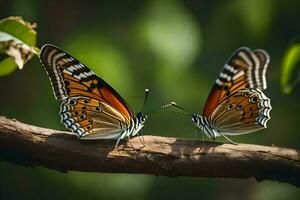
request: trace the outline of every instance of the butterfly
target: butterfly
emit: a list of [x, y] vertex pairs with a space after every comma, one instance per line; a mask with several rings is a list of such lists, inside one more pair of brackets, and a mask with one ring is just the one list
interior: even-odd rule
[[[61, 121], [65, 127], [78, 135], [82, 139], [117, 139], [116, 146], [117, 147], [121, 139], [128, 138], [137, 135], [143, 127], [147, 117], [140, 111], [135, 117], [133, 112], [123, 98], [107, 83], [79, 61], [64, 51], [53, 45], [47, 44], [41, 48], [40, 56], [40, 60], [50, 79], [56, 99], [62, 101], [60, 111]], [[149, 90], [145, 89], [146, 94], [144, 103], [145, 105]]]
[[[236, 144], [225, 135], [238, 135], [245, 134], [263, 129], [267, 127], [267, 122], [270, 118], [270, 111], [272, 108], [270, 104], [270, 99], [261, 91], [267, 88], [266, 78], [265, 75], [270, 59], [270, 58], [267, 52], [261, 49], [257, 49], [252, 51], [246, 47], [240, 47], [234, 52], [225, 64], [221, 72], [215, 82], [206, 101], [202, 116], [197, 114], [191, 114], [192, 121], [208, 138], [215, 139], [219, 136], [222, 136], [232, 143]], [[183, 110], [187, 111], [173, 102], [172, 105]]]

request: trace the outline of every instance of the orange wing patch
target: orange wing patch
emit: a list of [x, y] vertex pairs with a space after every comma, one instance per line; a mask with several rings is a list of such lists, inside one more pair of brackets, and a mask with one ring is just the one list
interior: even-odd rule
[[118, 96], [117, 96], [111, 92], [110, 88], [106, 87], [102, 87], [104, 88], [99, 89], [101, 95], [111, 106], [115, 108], [120, 112], [129, 120], [133, 117], [133, 113], [132, 113], [131, 109], [129, 109], [128, 105], [123, 103], [120, 100], [119, 102]]
[[224, 82], [224, 84], [225, 85], [221, 86], [215, 84], [211, 90], [209, 95], [206, 101], [206, 103], [204, 107], [203, 116], [208, 117], [209, 117], [217, 106], [232, 94], [241, 89], [246, 88], [248, 87], [248, 83], [245, 81], [245, 77], [239, 77], [241, 78], [237, 79], [235, 83], [231, 82]]

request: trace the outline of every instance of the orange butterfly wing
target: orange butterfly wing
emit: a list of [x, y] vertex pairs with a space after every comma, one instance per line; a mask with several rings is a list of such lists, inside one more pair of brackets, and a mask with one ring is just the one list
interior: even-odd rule
[[133, 118], [133, 112], [125, 101], [112, 87], [99, 77], [87, 67], [81, 63], [76, 59], [67, 53], [60, 49], [52, 45], [47, 44], [42, 47], [40, 55], [40, 59], [50, 78], [53, 88], [55, 96], [58, 100], [63, 100], [67, 98], [83, 96], [98, 100], [106, 103], [121, 113], [126, 117], [126, 123]]
[[235, 51], [226, 63], [214, 84], [207, 99], [203, 112], [203, 116], [208, 118], [220, 104], [230, 96], [240, 90], [246, 88], [255, 88], [263, 90], [267, 88], [266, 80], [265, 76], [267, 67], [270, 59], [268, 54], [263, 50], [259, 49], [252, 51], [246, 47], [241, 47]]
[[242, 89], [234, 93], [230, 97], [225, 99], [214, 111], [210, 117], [212, 125], [220, 132], [227, 135], [237, 135], [244, 134], [259, 130], [267, 127], [267, 122], [270, 118], [270, 111], [272, 108], [270, 104], [270, 99], [265, 96], [261, 90], [252, 88], [253, 89], [245, 88], [247, 89]]

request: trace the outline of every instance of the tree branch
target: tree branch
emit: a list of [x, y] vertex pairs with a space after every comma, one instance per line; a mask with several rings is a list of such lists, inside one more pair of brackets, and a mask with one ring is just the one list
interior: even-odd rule
[[0, 117], [0, 148], [1, 150], [0, 159], [20, 164], [34, 166], [43, 166], [52, 169], [63, 171], [73, 170], [87, 172], [139, 173], [148, 174], [170, 176], [224, 177], [229, 178], [246, 178], [255, 177], [258, 181], [267, 179], [291, 183], [299, 187], [300, 185], [300, 151], [293, 149], [246, 144], [233, 145], [214, 142], [197, 142], [193, 145], [193, 141], [168, 137], [148, 136], [143, 136], [144, 140], [144, 146], [139, 137], [132, 138], [130, 141], [123, 141], [118, 148], [114, 148], [115, 140], [98, 140], [88, 141], [80, 140], [75, 136], [62, 131], [47, 129], [25, 124], [5, 117]]

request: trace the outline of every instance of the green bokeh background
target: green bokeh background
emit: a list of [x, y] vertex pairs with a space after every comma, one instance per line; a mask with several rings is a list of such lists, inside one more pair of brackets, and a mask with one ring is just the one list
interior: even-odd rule
[[[271, 57], [271, 62], [267, 74], [268, 88], [265, 93], [272, 101], [271, 118], [268, 129], [247, 135], [231, 137], [237, 142], [282, 146], [300, 149], [298, 124], [300, 120], [299, 89], [291, 96], [282, 95], [279, 84], [280, 70], [283, 54], [290, 44], [300, 38], [300, 1], [252, 0], [218, 0], [214, 1], [202, 0], [165, 0], [87, 1], [1, 0], [0, 18], [20, 14], [25, 20], [36, 22], [38, 26], [38, 47], [49, 42], [66, 50], [84, 63], [114, 87], [127, 101], [136, 113], [141, 109], [144, 96], [144, 87], [152, 90], [145, 110], [156, 109], [161, 105], [175, 100], [179, 104], [200, 114], [212, 84], [228, 56], [238, 47], [262, 48], [268, 51]], [[0, 161], [0, 199], [79, 199], [210, 199], [273, 199], [300, 199], [300, 190], [290, 184], [266, 181], [258, 183], [254, 180], [192, 178], [188, 177], [172, 178], [147, 175], [89, 173], [73, 172], [63, 173], [38, 167], [25, 167]], [[48, 78], [36, 56], [20, 70], [0, 79], [0, 114], [28, 123], [40, 126], [63, 130], [58, 114], [59, 104], [54, 98]], [[145, 127], [144, 134], [171, 136], [193, 139], [195, 130], [189, 118], [182, 116], [161, 113], [151, 116]]]

